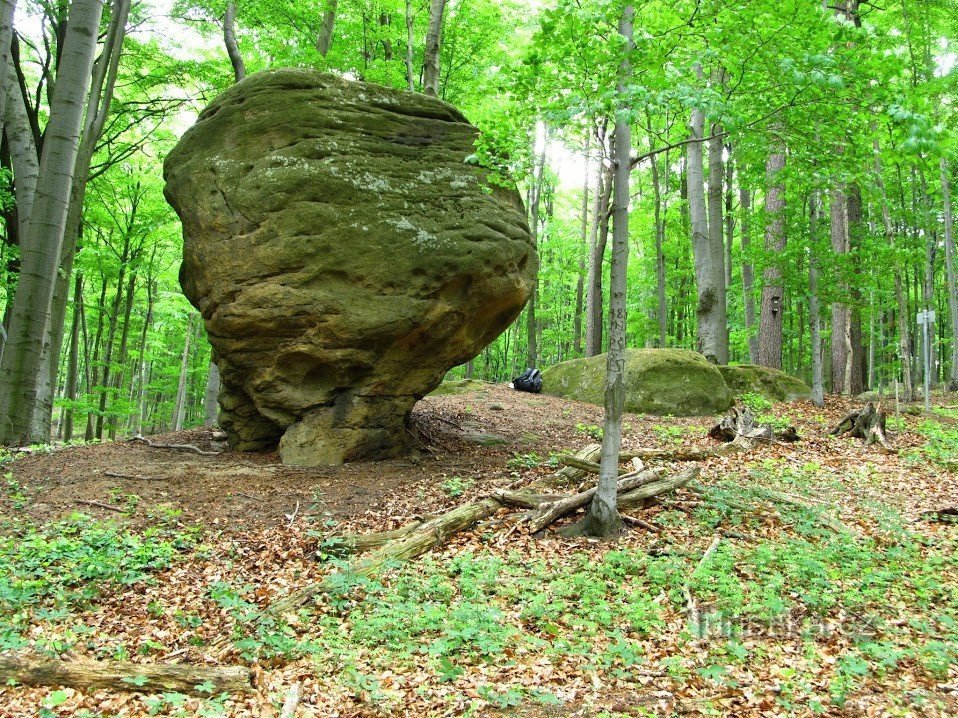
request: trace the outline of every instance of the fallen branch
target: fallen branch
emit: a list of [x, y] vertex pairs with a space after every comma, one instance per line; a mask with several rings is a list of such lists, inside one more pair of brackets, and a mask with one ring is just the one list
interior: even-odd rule
[[243, 693], [253, 690], [251, 671], [243, 667], [209, 667], [178, 664], [156, 665], [112, 661], [70, 660], [66, 661], [42, 657], [9, 656], [0, 658], [0, 685], [11, 681], [21, 684], [36, 686], [58, 685], [88, 691], [100, 689], [146, 693], [173, 692], [206, 696], [222, 693]]
[[221, 452], [216, 451], [209, 451], [203, 450], [196, 446], [191, 444], [166, 444], [152, 441], [149, 439], [138, 434], [130, 440], [144, 443], [151, 448], [167, 449], [174, 450], [190, 451], [205, 456], [218, 456]]
[[636, 458], [646, 461], [656, 460], [675, 461], [703, 461], [713, 458], [726, 456], [749, 451], [754, 447], [755, 441], [746, 437], [738, 436], [733, 441], [710, 447], [700, 448], [652, 449], [636, 449], [620, 454], [620, 460], [629, 460]]
[[122, 507], [98, 501], [77, 499], [74, 503], [96, 507], [115, 512], [122, 513], [127, 513], [127, 510]]
[[[670, 478], [662, 478], [664, 470], [659, 468], [626, 475], [619, 479], [617, 488], [618, 496], [617, 503], [620, 508], [627, 508], [642, 504], [648, 499], [674, 490], [683, 486], [697, 476], [700, 471], [695, 467], [686, 470]], [[597, 491], [593, 488], [581, 493], [539, 506], [537, 512], [530, 520], [530, 533], [536, 533], [561, 518], [589, 504]]]
[[[595, 443], [588, 445], [574, 454], [574, 458], [583, 461], [595, 463], [600, 458], [601, 452], [601, 444]], [[556, 477], [569, 483], [577, 481], [583, 478], [588, 471], [568, 464], [556, 473]]]
[[345, 569], [332, 573], [320, 582], [305, 586], [274, 602], [266, 609], [266, 613], [276, 616], [295, 610], [307, 604], [318, 596], [340, 586], [344, 577], [360, 577], [371, 578], [377, 575], [388, 565], [397, 561], [405, 561], [423, 554], [453, 534], [470, 526], [496, 512], [503, 505], [493, 497], [460, 506], [446, 513], [422, 523], [403, 536], [385, 544], [364, 559], [352, 561]]
[[289, 689], [285, 697], [283, 705], [280, 713], [279, 718], [294, 718], [298, 705], [302, 698], [302, 687], [301, 683], [297, 682]]
[[108, 477], [129, 480], [156, 481], [164, 480], [164, 477], [155, 477], [142, 475], [130, 474], [108, 471], [104, 471], [104, 475]]

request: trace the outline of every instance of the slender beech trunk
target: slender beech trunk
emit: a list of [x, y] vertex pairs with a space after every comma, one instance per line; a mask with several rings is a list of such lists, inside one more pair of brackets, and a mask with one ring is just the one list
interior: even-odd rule
[[763, 274], [759, 338], [759, 365], [782, 369], [782, 343], [784, 307], [784, 293], [782, 284], [781, 255], [786, 245], [785, 220], [785, 188], [783, 184], [783, 173], [785, 166], [785, 149], [779, 146], [769, 154], [766, 164], [766, 179], [765, 208], [767, 220], [765, 235], [765, 251], [771, 258]]
[[958, 391], [958, 259], [955, 246], [951, 200], [949, 168], [947, 159], [943, 156], [940, 161], [941, 183], [943, 203], [944, 227], [944, 241], [947, 295], [951, 329], [951, 362], [948, 386], [949, 391]]
[[[651, 160], [651, 167], [654, 209], [656, 265], [656, 277], [657, 303], [656, 312], [658, 328], [658, 347], [663, 348], [667, 346], [667, 303], [665, 277], [665, 263], [664, 250], [665, 228], [662, 207], [662, 196], [657, 155], [652, 155]], [[651, 116], [649, 116], [649, 142], [650, 150], [654, 150], [654, 142], [652, 132]]]
[[239, 49], [235, 33], [236, 17], [236, 7], [235, 2], [227, 2], [224, 18], [224, 41], [227, 53], [233, 69], [235, 82], [240, 82], [246, 75], [245, 65]]
[[[110, 407], [122, 393], [127, 359], [130, 322], [135, 295], [137, 275], [133, 273], [130, 277], [127, 288], [118, 356], [116, 363], [118, 368], [113, 375], [112, 386], [113, 392]], [[109, 439], [115, 439], [118, 425], [118, 419], [116, 414], [110, 414], [107, 422]]]
[[405, 64], [407, 89], [410, 91], [415, 91], [414, 52], [414, 17], [412, 5], [412, 0], [406, 0], [405, 5], [406, 43]]
[[[205, 392], [204, 393], [204, 426], [211, 428], [216, 426], [218, 421], [218, 403], [217, 399], [219, 391], [220, 381], [218, 368], [215, 362], [211, 360], [209, 366]], [[471, 378], [471, 374], [468, 370], [472, 363], [471, 360], [467, 366], [467, 378]]]
[[750, 363], [757, 364], [759, 360], [759, 340], [756, 328], [756, 315], [754, 293], [754, 271], [749, 255], [751, 237], [750, 230], [751, 190], [742, 184], [740, 190], [741, 231], [742, 272], [745, 324], [748, 337], [749, 359]]
[[724, 263], [726, 292], [727, 296], [732, 283], [732, 260], [734, 233], [734, 201], [733, 182], [734, 164], [731, 159], [731, 145], [727, 145], [729, 159], [726, 163], [725, 186], [725, 259]]
[[177, 392], [174, 404], [173, 415], [171, 419], [171, 431], [178, 431], [182, 429], [185, 417], [186, 405], [186, 391], [189, 368], [189, 362], [191, 343], [193, 333], [194, 315], [190, 313], [185, 334], [185, 343], [181, 359], [180, 371]]
[[[721, 264], [716, 264], [710, 236], [706, 205], [703, 159], [703, 144], [705, 121], [704, 111], [696, 107], [692, 112], [690, 126], [692, 142], [687, 145], [687, 169], [686, 176], [697, 293], [697, 349], [709, 361], [716, 364], [726, 364], [728, 360], [727, 341], [723, 343], [722, 336], [727, 334], [727, 327], [723, 319], [725, 312], [724, 294], [720, 286], [723, 282], [724, 274]], [[702, 75], [701, 67], [697, 62], [695, 68], [700, 80]]]
[[[910, 402], [914, 395], [910, 323], [911, 313], [908, 306], [906, 286], [902, 278], [903, 271], [901, 259], [896, 254], [893, 258], [893, 267], [895, 294], [897, 308], [898, 324], [899, 355], [902, 367], [903, 388], [901, 399], [906, 402]], [[880, 155], [880, 148], [877, 139], [873, 143], [874, 155], [875, 185], [879, 192], [885, 241], [891, 250], [895, 252], [895, 231], [892, 220], [890, 202], [883, 179]]]
[[810, 195], [809, 222], [810, 245], [809, 260], [809, 308], [811, 355], [812, 389], [812, 401], [815, 406], [820, 407], [824, 405], [824, 387], [821, 333], [821, 322], [818, 286], [818, 264], [817, 253], [820, 210], [819, 205], [820, 201], [818, 190], [813, 190]]
[[147, 363], [145, 359], [147, 334], [152, 323], [154, 296], [154, 280], [149, 276], [146, 283], [147, 299], [147, 309], [142, 330], [140, 336], [137, 363], [138, 376], [137, 381], [137, 400], [135, 405], [137, 409], [133, 416], [131, 431], [132, 435], [139, 435], [146, 418], [145, 414], [147, 405], [146, 399], [147, 369]]
[[[544, 168], [546, 161], [546, 142], [544, 142], [541, 152], [537, 158], [533, 184], [529, 189], [530, 198], [529, 207], [531, 232], [533, 241], [538, 252], [540, 220], [540, 208], [542, 195], [544, 187]], [[535, 367], [538, 362], [536, 307], [539, 293], [537, 276], [526, 308], [527, 320], [527, 363], [529, 367]]]
[[120, 259], [120, 266], [114, 298], [108, 320], [108, 326], [104, 349], [102, 376], [100, 383], [98, 410], [95, 429], [95, 439], [103, 439], [103, 429], [111, 377], [114, 341], [118, 324], [120, 309], [125, 293], [125, 274], [128, 258], [125, 246], [124, 252]]
[[0, 76], [4, 84], [0, 92], [0, 122], [5, 118], [9, 84], [12, 78], [10, 70], [12, 70], [11, 51], [16, 0], [0, 0]]
[[52, 393], [56, 383], [56, 367], [62, 344], [67, 301], [76, 248], [81, 225], [83, 204], [93, 156], [104, 129], [114, 91], [130, 8], [131, 0], [115, 0], [111, 8], [111, 15], [102, 52], [95, 62], [79, 149], [76, 156], [70, 200], [65, 223], [64, 239], [61, 245], [58, 275], [55, 284], [52, 303], [48, 350], [43, 353], [42, 360], [45, 371], [42, 404], [45, 408], [41, 419], [45, 424], [45, 431], [49, 430], [52, 407]]
[[[605, 414], [598, 486], [585, 518], [576, 526], [576, 533], [597, 536], [611, 536], [621, 529], [622, 521], [617, 510], [618, 461], [621, 444], [622, 417], [625, 400], [625, 358], [627, 317], [626, 286], [629, 234], [630, 166], [631, 130], [627, 113], [621, 110], [617, 115], [615, 126], [613, 227], [613, 246], [610, 279], [609, 346], [604, 400]], [[626, 42], [626, 52], [631, 51], [633, 8], [631, 4], [625, 6], [618, 30]], [[627, 78], [631, 71], [627, 53], [621, 63], [618, 91], [620, 98], [625, 96]]]
[[607, 240], [608, 210], [611, 201], [612, 183], [612, 171], [600, 162], [595, 203], [595, 217], [591, 232], [589, 259], [586, 293], [586, 337], [585, 356], [592, 357], [602, 353], [603, 335], [602, 327], [603, 323], [603, 265]]
[[586, 255], [588, 248], [590, 173], [591, 130], [587, 129], [584, 154], [585, 162], [582, 199], [580, 211], [580, 237], [581, 243], [579, 263], [576, 287], [575, 303], [573, 315], [573, 351], [576, 358], [582, 355], [582, 321], [586, 267]]
[[74, 412], [73, 405], [77, 398], [78, 370], [78, 349], [82, 315], [84, 311], [83, 300], [83, 277], [82, 272], [77, 272], [75, 280], [73, 307], [73, 316], [71, 324], [71, 334], [65, 391], [66, 391], [67, 406], [64, 413], [63, 428], [63, 439], [67, 442], [71, 441], [73, 436], [73, 424]]
[[[832, 304], [832, 337], [831, 341], [832, 375], [831, 389], [834, 394], [848, 393], [846, 378], [846, 370], [849, 359], [851, 344], [850, 333], [851, 329], [850, 312], [847, 302], [837, 301]], [[849, 250], [849, 243], [846, 194], [843, 187], [836, 187], [831, 192], [830, 224], [832, 251], [837, 255], [846, 255]], [[839, 281], [839, 296], [847, 296], [849, 289], [845, 281]]]
[[425, 42], [424, 66], [423, 71], [423, 92], [428, 95], [439, 96], [441, 45], [442, 26], [446, 0], [431, 0], [430, 7], [429, 22]]
[[[724, 196], [723, 189], [724, 173], [722, 126], [719, 122], [711, 125], [711, 138], [708, 142], [708, 167], [707, 192], [708, 236], [711, 272], [713, 276], [710, 286], [714, 287], [715, 295], [715, 304], [710, 324], [717, 343], [715, 355], [718, 363], [728, 364], [728, 329], [724, 229]], [[720, 68], [712, 71], [712, 85], [719, 88], [724, 81], [724, 71]]]
[[26, 235], [21, 238], [21, 273], [13, 304], [9, 337], [0, 368], [0, 444], [43, 443], [48, 442], [52, 396], [49, 392], [49, 368], [43, 361], [45, 350], [49, 350], [52, 303], [69, 207], [86, 97], [90, 84], [102, 6], [100, 0], [73, 0], [62, 53], [61, 68], [52, 96], [53, 101], [40, 163], [38, 186]]
[[323, 15], [322, 23], [320, 31], [317, 37], [316, 48], [321, 56], [326, 57], [331, 48], [337, 12], [338, 0], [327, 0], [327, 7]]

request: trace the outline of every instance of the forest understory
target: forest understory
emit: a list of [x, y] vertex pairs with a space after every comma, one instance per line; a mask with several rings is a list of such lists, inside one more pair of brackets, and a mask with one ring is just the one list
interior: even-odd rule
[[[251, 669], [253, 687], [246, 693], [216, 694], [213, 688], [140, 695], [134, 678], [127, 692], [50, 687], [0, 687], [0, 716], [344, 716], [413, 715], [578, 716], [727, 715], [943, 716], [958, 713], [958, 533], [943, 510], [958, 507], [958, 395], [938, 395], [932, 413], [886, 405], [893, 455], [828, 432], [856, 403], [831, 397], [822, 410], [806, 402], [755, 407], [761, 423], [796, 426], [801, 439], [794, 443], [760, 443], [748, 451], [703, 461], [697, 482], [625, 512], [633, 518], [620, 538], [607, 542], [563, 538], [553, 526], [530, 536], [519, 510], [504, 509], [425, 554], [368, 579], [350, 573], [335, 537], [395, 529], [418, 518], [511, 489], [551, 482], [558, 494], [592, 487], [593, 476], [560, 486], [553, 480], [561, 457], [595, 441], [602, 408], [488, 385], [475, 392], [424, 399], [413, 414], [424, 450], [412, 459], [311, 470], [283, 467], [274, 456], [228, 453], [211, 456], [120, 441], [13, 457], [4, 465], [0, 551], [0, 644], [66, 658]], [[623, 449], [713, 446], [706, 433], [716, 419], [625, 416]], [[265, 611], [277, 598], [334, 574], [340, 578], [304, 610], [274, 616]], [[211, 449], [209, 431], [196, 430], [152, 439]], [[674, 474], [678, 463], [648, 461]]]

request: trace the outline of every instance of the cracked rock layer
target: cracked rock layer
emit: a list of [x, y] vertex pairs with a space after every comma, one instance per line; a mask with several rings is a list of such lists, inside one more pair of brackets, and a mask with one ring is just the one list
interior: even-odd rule
[[220, 421], [234, 449], [279, 450], [284, 463], [312, 465], [395, 456], [407, 449], [409, 413], [415, 401], [437, 386], [448, 369], [474, 357], [515, 319], [532, 291], [538, 261], [517, 191], [488, 185], [484, 170], [468, 162], [478, 132], [455, 108], [437, 99], [306, 70], [281, 70], [252, 75], [215, 99], [165, 160], [166, 197], [182, 220], [185, 250], [179, 279], [187, 297], [202, 314], [221, 376]]

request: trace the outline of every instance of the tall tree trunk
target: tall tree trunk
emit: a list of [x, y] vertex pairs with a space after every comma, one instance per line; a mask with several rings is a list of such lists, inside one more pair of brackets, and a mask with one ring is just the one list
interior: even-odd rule
[[586, 298], [586, 337], [585, 356], [592, 357], [602, 353], [603, 297], [603, 265], [607, 240], [608, 210], [611, 199], [612, 185], [612, 171], [600, 162], [595, 205], [595, 219], [592, 227], [587, 277]]
[[430, 7], [429, 22], [425, 42], [424, 66], [423, 75], [423, 93], [438, 97], [439, 91], [441, 47], [441, 37], [446, 0], [431, 0]]
[[64, 236], [87, 92], [89, 88], [102, 8], [101, 0], [73, 0], [62, 53], [61, 68], [53, 93], [53, 100], [40, 165], [38, 186], [27, 231], [21, 242], [21, 274], [13, 305], [9, 337], [0, 368], [0, 444], [27, 443], [44, 443], [48, 441], [52, 395], [43, 393], [45, 385], [49, 385], [49, 370], [43, 359], [45, 349], [49, 350], [52, 301]]
[[45, 431], [49, 431], [52, 407], [52, 393], [56, 383], [56, 368], [62, 344], [66, 307], [77, 242], [80, 231], [83, 206], [92, 158], [102, 134], [112, 101], [130, 8], [130, 0], [114, 0], [103, 49], [95, 63], [81, 139], [74, 166], [73, 181], [59, 261], [60, 269], [55, 283], [51, 311], [48, 349], [41, 355], [45, 370], [42, 405], [46, 408], [41, 418]]
[[205, 393], [204, 394], [204, 426], [211, 428], [216, 426], [218, 421], [218, 396], [220, 383], [218, 367], [215, 362], [211, 360], [209, 366]]
[[[664, 249], [665, 227], [662, 209], [662, 196], [658, 165], [658, 157], [654, 154], [651, 158], [651, 164], [654, 210], [656, 265], [656, 280], [657, 300], [656, 313], [658, 328], [658, 347], [663, 348], [667, 346], [667, 302], [665, 278], [665, 262]], [[650, 150], [654, 150], [653, 143], [651, 117], [649, 117], [649, 142]]]
[[756, 315], [754, 293], [754, 269], [749, 257], [751, 235], [750, 232], [751, 190], [743, 184], [740, 189], [741, 232], [742, 272], [745, 325], [748, 338], [749, 360], [751, 364], [757, 364], [759, 360], [759, 340], [756, 328]]
[[[546, 161], [546, 148], [548, 133], [546, 130], [546, 139], [543, 143], [542, 149], [536, 161], [536, 168], [533, 179], [533, 183], [529, 190], [530, 198], [530, 225], [533, 242], [538, 252], [540, 220], [540, 207], [544, 184], [544, 168]], [[538, 362], [536, 308], [539, 293], [537, 276], [527, 306], [527, 363], [529, 367], [535, 367]]]
[[949, 391], [958, 391], [958, 258], [956, 254], [953, 226], [953, 219], [951, 201], [949, 168], [947, 159], [943, 156], [940, 160], [941, 183], [943, 203], [944, 241], [947, 295], [951, 329], [951, 362], [948, 386]]
[[317, 38], [316, 48], [321, 56], [326, 57], [331, 48], [337, 12], [338, 0], [327, 0], [327, 7], [323, 15], [321, 28]]
[[6, 116], [6, 104], [12, 76], [10, 72], [13, 67], [11, 56], [11, 50], [16, 0], [0, 0], [0, 78], [4, 83], [0, 91], [0, 123]]
[[731, 145], [727, 145], [729, 159], [726, 163], [725, 190], [725, 283], [727, 296], [732, 284], [732, 261], [735, 219], [734, 214], [734, 193], [733, 189], [734, 169], [734, 164], [731, 159]]
[[191, 343], [193, 333], [194, 315], [190, 312], [185, 335], [185, 343], [181, 358], [180, 372], [171, 425], [172, 431], [180, 431], [183, 427], [186, 412], [187, 384]]
[[[895, 294], [897, 308], [898, 326], [899, 355], [902, 367], [903, 387], [901, 398], [906, 402], [912, 401], [914, 393], [910, 323], [911, 313], [908, 306], [906, 286], [902, 278], [903, 271], [901, 259], [896, 254], [893, 258], [893, 267]], [[883, 179], [879, 144], [877, 139], [873, 141], [875, 178], [875, 185], [879, 192], [885, 241], [890, 249], [895, 253], [895, 232], [892, 220], [890, 202]]]
[[[692, 112], [690, 126], [692, 142], [687, 145], [687, 167], [686, 176], [697, 293], [697, 349], [709, 361], [716, 364], [726, 364], [728, 360], [727, 341], [723, 347], [722, 336], [728, 331], [721, 319], [725, 306], [724, 299], [719, 286], [725, 277], [722, 267], [715, 264], [707, 217], [703, 160], [703, 146], [705, 118], [703, 109], [695, 108]], [[697, 62], [695, 68], [700, 80], [702, 75], [701, 66]]]
[[234, 73], [234, 81], [238, 83], [244, 78], [246, 73], [245, 66], [242, 56], [239, 49], [235, 33], [236, 15], [236, 3], [231, 1], [227, 3], [224, 18], [224, 42]]
[[[118, 369], [114, 373], [112, 382], [113, 394], [111, 401], [111, 409], [113, 404], [122, 392], [127, 359], [130, 322], [135, 295], [137, 275], [133, 273], [130, 277], [127, 288], [118, 357], [116, 362]], [[108, 418], [107, 424], [109, 439], [115, 439], [119, 420], [114, 412]]]
[[[714, 122], [711, 127], [711, 137], [708, 142], [708, 159], [707, 200], [709, 249], [711, 256], [710, 264], [713, 277], [711, 284], [715, 292], [715, 306], [713, 310], [714, 317], [711, 322], [717, 343], [715, 356], [719, 364], [728, 364], [728, 336], [727, 293], [723, 212], [724, 208], [723, 182], [725, 173], [723, 160], [724, 144], [722, 137], [722, 125]], [[724, 81], [724, 71], [720, 68], [713, 70], [711, 80], [714, 87], [720, 88]]]
[[141, 431], [141, 427], [145, 423], [147, 402], [146, 403], [147, 363], [145, 359], [147, 335], [152, 322], [154, 298], [154, 279], [148, 277], [146, 282], [147, 300], [147, 309], [140, 337], [138, 355], [136, 363], [138, 370], [136, 410], [131, 427], [131, 434], [138, 435]]
[[412, 6], [412, 0], [406, 0], [405, 5], [406, 41], [406, 47], [405, 62], [407, 89], [410, 91], [415, 91], [414, 52], [414, 18]]
[[584, 288], [586, 269], [586, 260], [585, 256], [588, 251], [588, 245], [590, 176], [591, 129], [586, 129], [585, 162], [582, 199], [580, 213], [580, 236], [581, 244], [573, 318], [573, 350], [576, 357], [582, 355], [582, 322], [584, 295]]
[[767, 221], [765, 233], [765, 249], [767, 254], [773, 256], [764, 272], [761, 305], [759, 340], [759, 365], [782, 369], [782, 324], [784, 312], [784, 293], [782, 284], [781, 255], [786, 245], [785, 220], [785, 190], [782, 177], [785, 166], [785, 153], [783, 147], [777, 147], [769, 154], [766, 165], [766, 182], [765, 205]]
[[[832, 374], [831, 389], [834, 394], [848, 393], [847, 373], [851, 346], [851, 323], [849, 306], [843, 302], [834, 302], [832, 306], [832, 328], [831, 351]], [[849, 250], [849, 243], [846, 194], [843, 187], [836, 187], [831, 192], [830, 222], [832, 251], [837, 255], [846, 255]], [[840, 296], [847, 296], [849, 289], [846, 282], [842, 281], [838, 283]]]
[[71, 335], [66, 382], [66, 393], [67, 405], [64, 415], [63, 438], [67, 443], [73, 439], [73, 426], [74, 410], [73, 405], [77, 398], [78, 368], [78, 349], [82, 314], [85, 310], [83, 304], [83, 274], [78, 271], [75, 280], [73, 308], [73, 316], [71, 326]]
[[818, 289], [818, 262], [817, 255], [820, 209], [819, 190], [814, 190], [810, 193], [809, 224], [810, 243], [809, 264], [809, 309], [811, 352], [812, 390], [812, 401], [815, 406], [820, 407], [824, 405], [824, 386], [821, 332], [821, 313]]
[[[630, 164], [631, 132], [627, 113], [621, 111], [616, 113], [613, 163], [614, 167], [613, 244], [610, 280], [609, 344], [604, 401], [605, 414], [598, 486], [585, 518], [578, 524], [576, 532], [596, 536], [608, 536], [619, 532], [622, 524], [617, 508], [618, 461], [621, 444], [622, 417], [625, 400], [625, 359], [627, 318], [626, 285], [629, 237]], [[630, 3], [625, 6], [618, 30], [625, 40], [626, 53], [631, 52], [633, 8]], [[631, 69], [627, 53], [620, 64], [620, 77], [618, 85], [619, 102], [624, 103], [627, 79]]]

